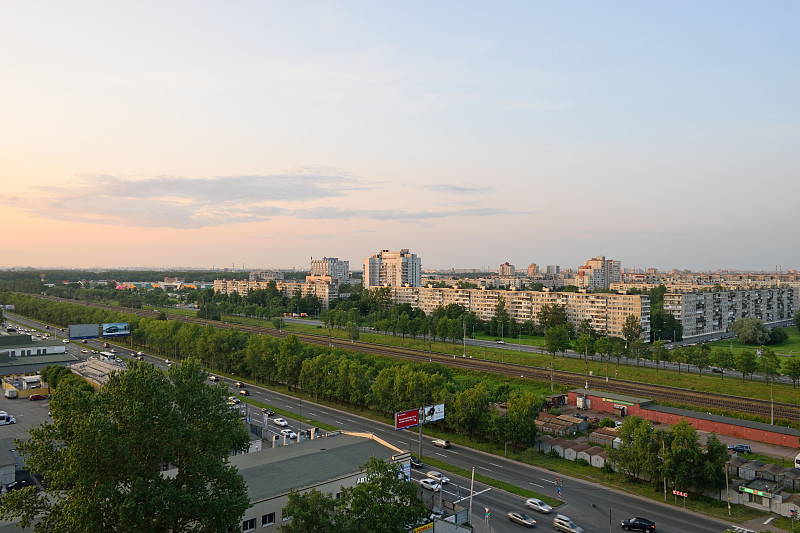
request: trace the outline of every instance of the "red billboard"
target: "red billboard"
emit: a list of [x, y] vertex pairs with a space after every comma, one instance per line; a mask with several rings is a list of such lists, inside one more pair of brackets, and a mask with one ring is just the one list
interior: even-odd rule
[[419, 425], [419, 409], [407, 410], [409, 411], [397, 412], [395, 415], [395, 429], [399, 430], [412, 427]]

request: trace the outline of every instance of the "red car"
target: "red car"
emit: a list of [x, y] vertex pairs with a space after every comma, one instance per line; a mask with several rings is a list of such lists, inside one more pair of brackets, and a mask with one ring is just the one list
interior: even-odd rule
[[37, 394], [33, 394], [29, 396], [29, 400], [32, 401], [40, 400], [44, 400], [47, 398], [43, 395]]

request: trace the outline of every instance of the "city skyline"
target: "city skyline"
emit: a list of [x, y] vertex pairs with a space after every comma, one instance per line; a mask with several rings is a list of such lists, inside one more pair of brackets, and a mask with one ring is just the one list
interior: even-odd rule
[[339, 257], [357, 268], [378, 250], [408, 248], [422, 259], [422, 269], [498, 267], [505, 260], [522, 270], [531, 262], [575, 268], [596, 254], [622, 261], [622, 268], [776, 270], [798, 269], [800, 249], [792, 245], [800, 185], [793, 172], [798, 166], [800, 74], [792, 67], [800, 39], [793, 28], [800, 6], [791, 2], [725, 2], [656, 4], [512, 2], [499, 7], [477, 2], [387, 5], [318, 2], [300, 5], [265, 2], [222, 4], [131, 2], [69, 5], [44, 0], [6, 6], [0, 42], [8, 51], [0, 128], [0, 206], [4, 228], [1, 263], [9, 267], [119, 268], [133, 265], [270, 268], [308, 267], [310, 258]]

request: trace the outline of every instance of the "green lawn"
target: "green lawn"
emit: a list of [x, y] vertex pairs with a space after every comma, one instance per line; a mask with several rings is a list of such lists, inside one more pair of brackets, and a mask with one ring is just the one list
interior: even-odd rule
[[[800, 331], [795, 327], [782, 328], [788, 335], [788, 339], [781, 343], [769, 346], [776, 354], [788, 356], [792, 356], [800, 354]], [[741, 343], [735, 338], [731, 340], [717, 341], [709, 344], [713, 349], [718, 347], [731, 348], [734, 354], [746, 350], [756, 350], [760, 347], [752, 345], [745, 345]]]

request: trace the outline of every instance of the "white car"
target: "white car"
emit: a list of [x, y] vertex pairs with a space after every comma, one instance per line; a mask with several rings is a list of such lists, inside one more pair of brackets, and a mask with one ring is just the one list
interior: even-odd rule
[[293, 430], [289, 429], [284, 429], [280, 431], [280, 434], [289, 438], [290, 439], [296, 439], [297, 435]]
[[228, 398], [228, 402], [231, 403], [236, 404], [240, 403], [240, 399], [234, 396], [229, 396]]
[[419, 484], [422, 488], [436, 492], [441, 490], [441, 485], [434, 480], [429, 478], [424, 478], [419, 481]]
[[69, 339], [63, 339], [62, 343], [63, 342], [65, 344], [69, 343], [70, 342]]
[[288, 422], [285, 419], [281, 418], [276, 418], [272, 421], [275, 425], [283, 427], [288, 426]]
[[541, 500], [534, 498], [527, 499], [525, 504], [527, 508], [543, 513], [550, 513], [553, 508]]
[[426, 473], [427, 477], [432, 479], [443, 485], [448, 484], [450, 480], [440, 472], [436, 471], [430, 471]]

